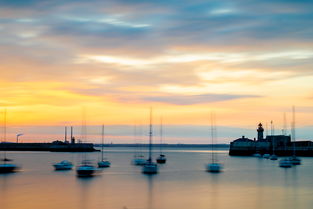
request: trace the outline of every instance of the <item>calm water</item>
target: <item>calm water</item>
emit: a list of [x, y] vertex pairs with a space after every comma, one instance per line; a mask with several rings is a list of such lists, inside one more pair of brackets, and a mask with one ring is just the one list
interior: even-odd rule
[[[65, 159], [70, 160], [76, 164], [80, 162], [83, 154], [77, 153], [25, 152], [9, 152], [8, 156], [15, 159], [15, 163], [22, 165], [22, 171], [14, 174], [0, 175], [0, 209], [7, 209], [142, 209], [242, 209], [246, 208], [253, 209], [267, 209], [271, 208], [280, 209], [302, 209], [312, 208], [313, 202], [312, 180], [313, 166], [313, 158], [302, 158], [303, 165], [288, 169], [278, 168], [278, 161], [248, 157], [229, 157], [226, 149], [217, 151], [218, 158], [225, 166], [224, 172], [219, 174], [213, 174], [205, 172], [204, 167], [209, 161], [209, 151], [198, 149], [168, 149], [164, 150], [168, 160], [167, 164], [160, 166], [159, 174], [152, 176], [141, 175], [141, 167], [137, 167], [130, 164], [133, 154], [133, 148], [109, 148], [107, 154], [112, 164], [112, 167], [104, 169], [101, 175], [91, 178], [76, 178], [75, 171], [57, 172], [53, 170], [52, 164]], [[87, 153], [88, 158], [97, 160], [100, 153]]]

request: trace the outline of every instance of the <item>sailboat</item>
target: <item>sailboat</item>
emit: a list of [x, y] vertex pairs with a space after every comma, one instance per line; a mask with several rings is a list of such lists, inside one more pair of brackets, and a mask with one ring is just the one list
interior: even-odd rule
[[73, 168], [73, 164], [69, 161], [65, 160], [62, 161], [58, 163], [52, 165], [54, 166], [55, 170], [71, 170]]
[[147, 174], [156, 174], [158, 171], [158, 165], [152, 161], [152, 110], [150, 107], [150, 117], [149, 134], [149, 157], [148, 159], [144, 165], [142, 169], [142, 173]]
[[272, 151], [272, 155], [268, 158], [271, 160], [277, 160], [278, 159], [276, 155], [275, 154], [275, 149], [274, 138], [272, 138], [272, 149], [273, 147]]
[[[86, 153], [83, 153], [83, 159], [80, 165], [80, 166], [77, 167], [76, 172], [78, 177], [91, 177], [96, 173], [98, 169], [94, 166], [90, 160], [87, 160], [87, 158]], [[85, 140], [86, 132], [86, 127], [85, 110], [83, 107], [82, 114], [83, 119], [82, 124], [82, 138], [83, 136]]]
[[[139, 152], [137, 152], [137, 150], [135, 150], [134, 156], [134, 158], [132, 160], [132, 164], [137, 166], [141, 166], [145, 164], [146, 163], [146, 159], [145, 159], [143, 154]], [[137, 128], [135, 125], [134, 130], [134, 138], [136, 139], [137, 135]], [[135, 149], [138, 147], [136, 146], [135, 146]], [[137, 145], [140, 147], [140, 144]], [[136, 142], [135, 140], [135, 145], [136, 143]]]
[[288, 159], [291, 161], [292, 165], [300, 165], [301, 163], [301, 159], [296, 156], [296, 150], [295, 146], [296, 142], [295, 137], [296, 139], [295, 134], [295, 108], [293, 105], [292, 110], [293, 116], [292, 127], [292, 131], [293, 147], [293, 155]]
[[273, 121], [271, 119], [271, 130], [272, 144], [272, 155], [269, 156], [269, 159], [272, 160], [277, 160], [278, 159], [276, 155], [275, 154], [275, 146], [274, 139], [276, 138], [273, 137], [274, 133]]
[[87, 159], [83, 160], [80, 166], [76, 169], [77, 175], [79, 177], [91, 177], [98, 171], [96, 167], [94, 166], [90, 160], [85, 160]]
[[279, 162], [279, 167], [288, 168], [290, 168], [292, 165], [292, 163], [289, 158], [283, 158], [285, 159], [281, 159]]
[[162, 141], [163, 137], [163, 130], [162, 123], [162, 119], [161, 117], [160, 132], [160, 154], [158, 158], [156, 159], [157, 163], [161, 164], [165, 164], [166, 162], [166, 157], [162, 152], [162, 145], [163, 145], [162, 143], [163, 139]]
[[211, 158], [212, 162], [207, 165], [206, 168], [207, 172], [218, 173], [222, 171], [222, 166], [219, 162], [218, 164], [216, 157], [215, 159], [215, 154], [213, 148], [214, 139], [216, 134], [216, 128], [214, 123], [213, 122], [214, 118], [215, 120], [213, 113], [211, 113], [211, 144], [212, 152]]
[[[15, 164], [11, 163], [7, 163], [8, 161], [12, 161], [12, 160], [7, 158], [6, 151], [4, 151], [4, 158], [0, 160], [4, 163], [0, 163], [0, 173], [10, 173], [15, 172], [18, 167]], [[4, 111], [4, 143], [6, 143], [6, 108]]]
[[101, 161], [98, 162], [98, 166], [99, 168], [110, 167], [111, 163], [107, 160], [104, 158], [104, 153], [103, 149], [104, 141], [104, 125], [102, 125], [102, 136], [101, 140], [102, 138], [101, 153]]
[[[59, 171], [64, 170], [72, 170], [73, 166], [72, 162], [71, 162], [67, 160], [64, 160], [58, 163], [53, 164], [53, 167], [56, 168], [54, 169], [58, 171], [61, 170]], [[66, 144], [67, 142], [67, 127], [65, 127], [65, 138], [64, 140]], [[71, 129], [71, 136], [72, 134], [72, 127]]]

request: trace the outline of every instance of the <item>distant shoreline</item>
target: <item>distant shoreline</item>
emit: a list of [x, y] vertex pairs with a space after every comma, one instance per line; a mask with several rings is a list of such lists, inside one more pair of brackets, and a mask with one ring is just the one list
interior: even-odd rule
[[[58, 141], [57, 143], [18, 143], [4, 142], [0, 143], [0, 151], [40, 151], [63, 152], [90, 152], [99, 151], [100, 146], [107, 147], [127, 147], [136, 148], [136, 147], [140, 148], [145, 147], [145, 148], [149, 146], [149, 144], [105, 144], [79, 143], [70, 144], [72, 143], [66, 143]], [[229, 144], [182, 144], [152, 144], [152, 147], [157, 148], [201, 148], [209, 149], [213, 147], [214, 148], [229, 148]]]
[[[179, 144], [152, 144], [152, 147], [156, 147], [171, 148], [211, 148], [212, 146], [215, 148], [229, 148], [230, 145], [228, 144], [190, 144], [183, 144], [177, 143]], [[147, 147], [150, 145], [148, 144], [103, 144], [103, 148], [104, 147]], [[101, 147], [102, 145], [100, 144], [94, 144], [95, 147]]]

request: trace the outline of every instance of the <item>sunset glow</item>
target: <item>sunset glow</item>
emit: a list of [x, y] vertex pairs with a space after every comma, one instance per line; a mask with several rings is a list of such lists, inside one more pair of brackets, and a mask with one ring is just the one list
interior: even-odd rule
[[[278, 131], [282, 126], [282, 116], [284, 112], [290, 113], [292, 104], [296, 106], [297, 127], [313, 127], [313, 61], [312, 4], [305, 1], [279, 1], [248, 4], [240, 0], [235, 2], [231, 1], [194, 2], [188, 1], [178, 4], [161, 2], [123, 1], [80, 1], [72, 3], [66, 1], [57, 3], [37, 1], [0, 1], [0, 108], [8, 110], [8, 125], [12, 127], [33, 126], [80, 126], [82, 119], [82, 108], [86, 108], [88, 125], [122, 125], [147, 124], [149, 107], [154, 107], [155, 122], [163, 115], [165, 125], [181, 125], [210, 126], [209, 114], [212, 110], [216, 112], [219, 126], [239, 128], [255, 129], [258, 122], [275, 121]], [[12, 140], [15, 133], [8, 133]], [[190, 143], [195, 142], [191, 137]]]

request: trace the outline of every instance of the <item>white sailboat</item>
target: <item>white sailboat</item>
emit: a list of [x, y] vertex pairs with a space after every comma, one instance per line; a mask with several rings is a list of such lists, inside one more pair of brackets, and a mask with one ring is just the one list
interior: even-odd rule
[[[80, 165], [76, 168], [77, 177], [91, 177], [95, 175], [98, 170], [89, 159], [88, 161], [87, 158], [86, 153], [83, 153], [83, 159]], [[82, 114], [82, 119], [83, 117], [82, 126], [82, 138], [86, 139], [86, 127], [85, 110], [83, 107]]]
[[[18, 167], [16, 167], [18, 166], [12, 163], [6, 163], [13, 160], [7, 158], [6, 151], [4, 151], [4, 158], [0, 160], [4, 163], [0, 163], [0, 173], [11, 173], [16, 171]], [[6, 121], [7, 117], [6, 113], [7, 113], [5, 108], [4, 111], [4, 127], [3, 125], [4, 133], [4, 143], [6, 143]]]
[[272, 155], [268, 158], [271, 160], [277, 160], [278, 159], [276, 155], [275, 154], [275, 146], [274, 139], [273, 134], [274, 136], [274, 132], [273, 129], [274, 131], [273, 126], [273, 122], [271, 119], [271, 129], [272, 143]]
[[263, 155], [263, 158], [268, 159], [269, 159], [271, 155], [267, 153]]
[[101, 161], [98, 162], [98, 166], [99, 168], [110, 167], [111, 164], [110, 161], [109, 161], [105, 158], [104, 157], [104, 152], [103, 148], [104, 144], [104, 125], [102, 125], [102, 136], [101, 140], [102, 138], [101, 153]]
[[296, 142], [295, 129], [295, 108], [293, 105], [292, 110], [293, 117], [292, 126], [292, 133], [293, 149], [293, 155], [288, 159], [291, 161], [292, 165], [300, 165], [301, 163], [301, 159], [296, 156], [296, 150], [295, 146]]
[[158, 158], [156, 159], [157, 163], [161, 164], [165, 164], [166, 162], [166, 158], [165, 154], [162, 153], [163, 139], [163, 128], [162, 119], [161, 117], [160, 132], [160, 154]]
[[215, 120], [213, 113], [211, 113], [211, 149], [211, 158], [212, 162], [208, 164], [207, 163], [206, 170], [207, 172], [218, 173], [222, 171], [222, 166], [221, 164], [217, 162], [213, 148], [214, 140], [216, 134]]
[[283, 158], [285, 159], [281, 159], [279, 162], [279, 167], [290, 168], [292, 165], [291, 161], [287, 158]]
[[57, 170], [72, 170], [73, 166], [73, 165], [70, 161], [64, 160], [58, 163], [54, 164], [53, 165], [56, 171]]
[[154, 174], [158, 173], [158, 165], [152, 161], [152, 110], [150, 107], [150, 117], [149, 134], [149, 157], [148, 159], [142, 168], [142, 173], [147, 174]]
[[[272, 155], [268, 158], [271, 160], [277, 160], [278, 158], [275, 154], [275, 145], [273, 140], [272, 143]], [[275, 138], [271, 139], [274, 140], [274, 139]]]
[[98, 170], [92, 163], [91, 161], [84, 159], [86, 160], [83, 160], [80, 166], [76, 169], [77, 175], [79, 177], [92, 177]]
[[[53, 164], [53, 167], [56, 168], [54, 169], [58, 171], [61, 170], [59, 171], [64, 170], [72, 170], [73, 166], [72, 162], [71, 162], [67, 160], [64, 160], [58, 163]], [[67, 127], [65, 127], [65, 136], [64, 140], [66, 144], [67, 141]], [[72, 134], [72, 128], [71, 130], [71, 136]]]
[[[135, 145], [135, 150], [136, 148], [133, 159], [132, 160], [132, 164], [137, 166], [141, 166], [145, 164], [146, 163], [146, 159], [145, 159], [143, 154], [142, 153], [137, 151], [137, 146], [136, 147]], [[135, 143], [136, 144], [137, 132], [137, 128], [135, 125], [134, 129], [134, 133]], [[139, 143], [137, 144], [139, 149], [140, 147], [141, 149], [141, 145]]]

